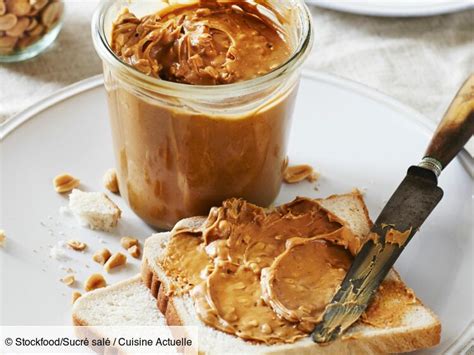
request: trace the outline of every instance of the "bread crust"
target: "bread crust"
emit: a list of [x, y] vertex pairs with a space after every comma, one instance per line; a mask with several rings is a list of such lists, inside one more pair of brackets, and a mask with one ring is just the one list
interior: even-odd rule
[[164, 314], [168, 325], [173, 326], [182, 326], [183, 324], [172, 302], [166, 294], [166, 291], [162, 285], [161, 281], [159, 279], [154, 273], [148, 263], [145, 260], [142, 264], [141, 275], [142, 273], [142, 279], [144, 283], [150, 290], [152, 295], [157, 301], [157, 306], [160, 311]]

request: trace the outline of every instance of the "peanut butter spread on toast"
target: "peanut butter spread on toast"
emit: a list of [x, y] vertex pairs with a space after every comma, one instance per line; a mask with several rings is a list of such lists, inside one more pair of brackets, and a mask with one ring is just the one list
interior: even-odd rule
[[331, 235], [321, 235], [310, 239], [297, 238], [291, 239], [288, 243], [287, 249], [276, 259], [271, 267], [263, 270], [261, 278], [261, 286], [265, 300], [279, 316], [292, 322], [306, 322], [310, 326], [307, 330], [311, 331], [311, 326], [321, 321], [322, 314], [334, 295], [334, 291], [338, 289], [352, 263], [352, 256], [350, 252], [339, 245], [330, 243]]
[[[324, 312], [350, 267], [354, 256], [361, 247], [362, 239], [351, 231], [344, 221], [322, 207], [318, 201], [306, 198], [298, 198], [292, 202], [267, 211], [241, 199], [226, 200], [220, 208], [213, 208], [205, 221], [200, 225], [190, 228], [177, 227], [173, 232], [164, 254], [160, 262], [175, 286], [167, 291], [169, 296], [191, 295], [198, 316], [206, 324], [222, 331], [250, 341], [268, 344], [291, 343], [310, 334]], [[382, 284], [377, 294], [359, 321], [378, 328], [401, 326], [404, 321], [404, 312], [418, 302], [413, 292], [399, 280], [387, 279]]]
[[299, 198], [292, 202], [269, 211], [238, 199], [226, 200], [221, 207], [212, 209], [206, 221], [201, 227], [174, 231], [162, 263], [169, 276], [176, 281], [177, 288], [169, 291], [175, 295], [189, 292], [194, 300], [196, 310], [202, 321], [215, 328], [248, 340], [270, 344], [281, 343], [292, 343], [308, 334], [337, 289], [361, 243], [360, 238], [352, 233], [342, 220], [321, 207], [316, 200]]
[[227, 84], [251, 79], [264, 75], [285, 63], [291, 57], [291, 49], [283, 32], [277, 25], [261, 12], [255, 3], [244, 1], [201, 1], [191, 4], [180, 4], [169, 6], [157, 13], [140, 18], [126, 10], [120, 16], [114, 24], [111, 45], [112, 49], [121, 60], [148, 75], [160, 78], [164, 80], [195, 85], [210, 85]]

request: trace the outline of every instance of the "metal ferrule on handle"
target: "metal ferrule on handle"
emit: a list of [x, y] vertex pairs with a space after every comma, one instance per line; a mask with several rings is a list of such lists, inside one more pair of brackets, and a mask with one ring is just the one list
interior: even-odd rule
[[443, 168], [442, 163], [437, 160], [433, 158], [429, 157], [425, 157], [422, 161], [418, 166], [427, 169], [431, 171], [435, 174], [437, 178], [441, 175]]

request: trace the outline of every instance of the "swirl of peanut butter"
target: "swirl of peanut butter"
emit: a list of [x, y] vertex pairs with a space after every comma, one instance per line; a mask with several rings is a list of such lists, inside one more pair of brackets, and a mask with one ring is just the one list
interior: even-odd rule
[[291, 51], [285, 36], [276, 24], [260, 13], [255, 5], [242, 1], [225, 2], [209, 1], [201, 1], [196, 4], [189, 5], [173, 5], [157, 13], [139, 19], [126, 9], [113, 24], [111, 48], [121, 60], [148, 75], [170, 81], [195, 85], [212, 85], [225, 84], [252, 79], [263, 75], [277, 68], [289, 59]]
[[[360, 239], [353, 235], [341, 220], [324, 209], [315, 200], [299, 198], [292, 202], [269, 211], [238, 199], [226, 200], [222, 207], [212, 209], [206, 221], [200, 226], [184, 229], [177, 226], [174, 231], [163, 262], [171, 277], [179, 283], [179, 289], [189, 292], [194, 301], [196, 312], [201, 320], [212, 327], [248, 340], [269, 344], [282, 343], [292, 343], [308, 334], [320, 312], [328, 303], [349, 266], [352, 256], [360, 246]], [[265, 286], [265, 274], [264, 270], [272, 270], [271, 285]], [[294, 251], [305, 257], [294, 262], [290, 259]], [[297, 290], [292, 287], [287, 278], [294, 278], [293, 284], [303, 282]], [[320, 288], [313, 291], [310, 283], [314, 283]], [[292, 303], [287, 300], [295, 300], [299, 305]], [[307, 279], [301, 275], [311, 275]]]
[[312, 329], [316, 323], [320, 322], [322, 315], [339, 287], [352, 263], [352, 255], [345, 249], [328, 241], [340, 236], [342, 229], [328, 235], [321, 235], [310, 239], [296, 238], [287, 241], [287, 249], [274, 262], [271, 267], [262, 270], [261, 285], [264, 299], [279, 316], [292, 322], [304, 322], [308, 325], [308, 329]]

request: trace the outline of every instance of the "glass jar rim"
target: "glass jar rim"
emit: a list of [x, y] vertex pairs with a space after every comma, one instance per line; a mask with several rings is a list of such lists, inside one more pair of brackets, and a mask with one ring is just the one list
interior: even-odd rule
[[105, 17], [107, 10], [118, 0], [103, 0], [94, 13], [91, 26], [93, 43], [97, 52], [102, 59], [116, 68], [124, 70], [127, 74], [127, 80], [131, 81], [134, 85], [151, 92], [159, 91], [161, 93], [169, 92], [175, 95], [178, 91], [182, 96], [195, 95], [212, 97], [218, 92], [220, 95], [231, 92], [236, 94], [250, 90], [258, 90], [265, 87], [286, 74], [291, 73], [300, 67], [308, 55], [313, 43], [313, 30], [312, 17], [309, 9], [303, 0], [295, 0], [299, 5], [304, 17], [304, 31], [292, 56], [284, 63], [272, 71], [264, 75], [254, 79], [229, 84], [213, 85], [192, 85], [168, 81], [150, 76], [143, 73], [131, 66], [123, 62], [113, 51], [109, 45], [105, 31]]

